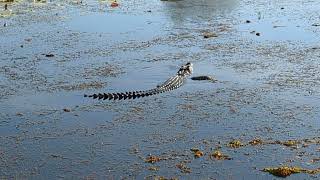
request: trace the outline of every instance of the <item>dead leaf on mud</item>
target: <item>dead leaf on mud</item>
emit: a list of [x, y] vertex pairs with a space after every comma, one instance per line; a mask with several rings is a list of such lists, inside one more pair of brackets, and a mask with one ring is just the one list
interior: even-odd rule
[[307, 169], [304, 169], [299, 167], [295, 167], [281, 166], [282, 167], [272, 168], [265, 168], [261, 171], [268, 172], [273, 175], [275, 176], [282, 177], [286, 177], [292, 175], [290, 174], [300, 173], [315, 174], [320, 173], [320, 169], [311, 170]]
[[199, 158], [203, 156], [205, 154], [203, 152], [196, 148], [191, 148], [190, 150], [194, 153], [194, 157], [197, 158]]
[[213, 158], [217, 160], [230, 160], [233, 159], [228, 156], [229, 155], [224, 155], [221, 151], [217, 150], [215, 150], [211, 155], [210, 153], [210, 158], [213, 159]]
[[148, 156], [145, 160], [145, 162], [149, 163], [153, 163], [158, 162], [162, 159], [161, 158], [156, 156]]
[[233, 148], [238, 148], [242, 146], [245, 146], [241, 143], [242, 142], [238, 140], [234, 140], [230, 142], [229, 142], [227, 146]]

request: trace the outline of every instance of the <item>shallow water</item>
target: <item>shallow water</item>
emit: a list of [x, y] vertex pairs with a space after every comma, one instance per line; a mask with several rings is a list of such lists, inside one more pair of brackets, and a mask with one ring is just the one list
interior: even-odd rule
[[[16, 15], [0, 19], [0, 24], [7, 23], [7, 27], [0, 27], [0, 80], [0, 179], [63, 179], [155, 179], [159, 176], [183, 179], [270, 179], [275, 177], [260, 170], [266, 167], [284, 165], [299, 166], [310, 169], [318, 168], [318, 161], [311, 161], [319, 157], [319, 141], [304, 140], [319, 138], [320, 125], [318, 121], [320, 116], [319, 95], [319, 27], [311, 25], [317, 23], [319, 2], [290, 1], [204, 0], [198, 1], [184, 0], [178, 1], [138, 0], [120, 1], [120, 7], [111, 8], [109, 1], [91, 1], [78, 4], [74, 2], [52, 1], [40, 5], [26, 1], [8, 5]], [[186, 61], [194, 64], [194, 76], [210, 75], [218, 79], [217, 83], [187, 80], [186, 84], [177, 90], [150, 97], [127, 101], [101, 101], [84, 98], [83, 94], [151, 89], [173, 75]], [[276, 142], [253, 146], [247, 143], [255, 138], [259, 138], [266, 142], [296, 140], [300, 142], [296, 146], [288, 147]], [[217, 149], [230, 156], [233, 160], [215, 160], [208, 155]], [[300, 179], [319, 178], [318, 174], [313, 175], [300, 173], [291, 175], [289, 179]], [[247, 145], [239, 148], [231, 148], [226, 145], [233, 140], [238, 140]], [[144, 161], [150, 154], [161, 157], [161, 161], [151, 164]], [[201, 158], [194, 158], [191, 148], [198, 148], [205, 153]], [[191, 169], [190, 173], [185, 172], [176, 165], [182, 163]], [[213, 32], [218, 36], [204, 39], [203, 32]], [[53, 57], [45, 56], [54, 53]], [[150, 167], [156, 167], [154, 172]]]

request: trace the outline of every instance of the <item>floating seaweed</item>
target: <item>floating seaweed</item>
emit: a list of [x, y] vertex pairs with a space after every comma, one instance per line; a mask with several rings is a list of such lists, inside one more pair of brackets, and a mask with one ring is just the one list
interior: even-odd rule
[[245, 146], [241, 143], [242, 142], [238, 140], [234, 140], [230, 142], [229, 142], [227, 146], [233, 148], [238, 148], [242, 146]]
[[194, 157], [197, 158], [199, 158], [203, 156], [205, 154], [203, 152], [196, 148], [191, 148], [190, 150], [194, 153]]
[[315, 174], [320, 173], [320, 169], [311, 170], [307, 169], [304, 169], [299, 167], [295, 167], [281, 166], [282, 167], [270, 168], [265, 168], [261, 171], [268, 172], [275, 176], [282, 177], [286, 177], [291, 175], [292, 174], [300, 173]]
[[213, 158], [219, 160], [230, 160], [233, 159], [228, 156], [229, 155], [224, 155], [221, 151], [217, 150], [215, 150], [211, 155], [210, 153], [210, 158]]
[[148, 156], [145, 160], [145, 162], [149, 163], [153, 163], [158, 162], [162, 159], [161, 158], [156, 156]]

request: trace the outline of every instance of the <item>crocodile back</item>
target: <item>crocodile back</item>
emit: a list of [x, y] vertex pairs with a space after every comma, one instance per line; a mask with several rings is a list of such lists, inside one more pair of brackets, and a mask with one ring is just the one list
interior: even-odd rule
[[182, 66], [181, 66], [176, 75], [171, 77], [163, 83], [152, 89], [141, 91], [135, 91], [116, 93], [101, 93], [89, 95], [83, 95], [86, 97], [91, 97], [94, 99], [114, 100], [129, 99], [133, 99], [157, 94], [169, 91], [176, 89], [180, 87], [185, 83], [187, 76], [191, 75], [193, 71], [193, 67], [192, 63], [188, 63]]

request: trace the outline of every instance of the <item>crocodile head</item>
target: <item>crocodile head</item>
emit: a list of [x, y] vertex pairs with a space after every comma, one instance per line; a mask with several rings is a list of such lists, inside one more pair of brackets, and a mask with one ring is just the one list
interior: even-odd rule
[[185, 64], [186, 65], [181, 66], [178, 72], [177, 71], [177, 75], [188, 76], [192, 74], [193, 70], [193, 64], [189, 62]]

